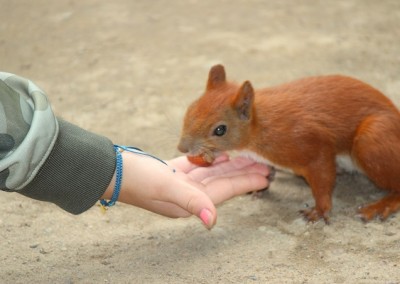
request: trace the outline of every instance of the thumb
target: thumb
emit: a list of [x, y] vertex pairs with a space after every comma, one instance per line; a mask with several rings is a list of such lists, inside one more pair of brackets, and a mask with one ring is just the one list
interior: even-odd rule
[[187, 196], [188, 200], [187, 204], [185, 209], [190, 213], [197, 216], [202, 222], [205, 227], [210, 230], [216, 224], [217, 216], [217, 212], [215, 206], [209, 197], [205, 193], [201, 191], [197, 191], [195, 195], [193, 191], [192, 194]]
[[204, 225], [207, 229], [211, 230], [212, 228], [216, 223], [216, 212], [215, 210], [214, 214], [208, 209], [207, 208], [203, 208], [200, 212], [198, 216], [200, 218]]
[[175, 204], [190, 214], [197, 216], [202, 222], [207, 229], [211, 229], [215, 225], [217, 217], [217, 212], [214, 204], [208, 195], [199, 188], [204, 185], [195, 183], [191, 183], [180, 181], [169, 190], [163, 191], [163, 195], [167, 195], [163, 199]]

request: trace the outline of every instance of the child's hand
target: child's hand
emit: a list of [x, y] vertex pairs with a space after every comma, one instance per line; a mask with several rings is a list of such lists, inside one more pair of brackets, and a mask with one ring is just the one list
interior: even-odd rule
[[[155, 213], [174, 218], [195, 215], [201, 219], [206, 227], [210, 229], [215, 225], [217, 215], [215, 205], [241, 194], [262, 189], [268, 186], [267, 177], [269, 173], [268, 167], [246, 158], [241, 157], [230, 160], [225, 154], [217, 158], [211, 167], [198, 167], [190, 163], [184, 156], [168, 161], [167, 166], [152, 158], [131, 153], [126, 151], [122, 153], [123, 159], [123, 177], [119, 201], [146, 209]], [[115, 176], [102, 198], [110, 199], [115, 181]]]

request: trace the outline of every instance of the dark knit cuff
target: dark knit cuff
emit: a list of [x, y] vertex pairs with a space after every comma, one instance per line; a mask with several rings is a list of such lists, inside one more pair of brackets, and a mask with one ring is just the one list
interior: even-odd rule
[[50, 155], [34, 179], [28, 185], [18, 192], [24, 195], [35, 199], [54, 203], [63, 209], [74, 214], [79, 214], [85, 211], [94, 205], [104, 193], [114, 174], [116, 157], [112, 142], [105, 137], [94, 134], [58, 118], [59, 128], [59, 135], [52, 151]]

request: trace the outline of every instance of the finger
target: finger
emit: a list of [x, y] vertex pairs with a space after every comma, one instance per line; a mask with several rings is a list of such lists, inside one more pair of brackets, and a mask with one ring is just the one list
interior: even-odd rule
[[[168, 202], [175, 205], [179, 207], [186, 212], [195, 215], [201, 219], [206, 228], [211, 229], [215, 225], [217, 216], [216, 208], [211, 200], [204, 191], [204, 187], [200, 184], [192, 184], [182, 180], [177, 180], [172, 186], [167, 189], [163, 190], [158, 199], [159, 201]], [[181, 217], [187, 217], [187, 213], [183, 213], [185, 214], [178, 216]], [[178, 210], [174, 209], [174, 212], [183, 212]]]
[[242, 157], [238, 157], [236, 158], [216, 165], [211, 167], [205, 168], [199, 168], [194, 170], [189, 173], [190, 178], [194, 180], [199, 182], [211, 177], [224, 175], [231, 172], [248, 168], [253, 170], [253, 172], [257, 172], [266, 176], [269, 174], [269, 167], [264, 164], [257, 163], [250, 159]]
[[142, 208], [161, 215], [172, 218], [183, 218], [191, 216], [192, 214], [187, 211], [179, 206], [175, 204], [168, 202], [157, 200], [151, 200], [150, 202], [145, 204]]
[[237, 176], [229, 177], [224, 177], [211, 181], [204, 189], [205, 193], [209, 196], [213, 203], [216, 205], [220, 203], [233, 197], [257, 190], [260, 190], [267, 187], [269, 182], [265, 176], [258, 174], [246, 174]]
[[168, 165], [178, 170], [186, 173], [197, 167], [197, 166], [191, 163], [190, 162], [187, 158], [186, 156], [180, 156], [178, 157], [168, 161], [167, 162]]
[[[167, 162], [170, 166], [185, 173], [188, 173], [197, 168], [207, 168], [205, 167], [200, 167], [192, 163], [188, 160], [186, 156], [180, 156]], [[218, 164], [226, 161], [229, 160], [229, 156], [225, 153], [221, 153], [214, 161], [211, 167]]]
[[254, 163], [243, 168], [236, 170], [228, 171], [225, 173], [220, 174], [222, 175], [217, 175], [211, 176], [206, 178], [201, 181], [204, 185], [216, 179], [218, 179], [222, 177], [226, 178], [244, 175], [249, 174], [258, 174], [263, 176], [264, 177], [268, 177], [270, 173], [270, 168], [267, 166], [263, 164]]
[[212, 166], [214, 166], [224, 162], [229, 161], [230, 158], [228, 154], [226, 153], [220, 153], [215, 159], [212, 164]]

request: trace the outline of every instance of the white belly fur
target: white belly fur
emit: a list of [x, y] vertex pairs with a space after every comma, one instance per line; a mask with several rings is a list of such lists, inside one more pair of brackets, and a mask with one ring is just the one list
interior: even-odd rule
[[[362, 173], [362, 171], [359, 167], [355, 165], [349, 155], [337, 155], [336, 158], [337, 172], [339, 173], [345, 171], [343, 172], [354, 173]], [[269, 165], [272, 165], [277, 168], [285, 171], [293, 173], [294, 172], [290, 169], [282, 167], [271, 162], [267, 159], [261, 156], [254, 152], [246, 150], [247, 151], [242, 151], [238, 152], [238, 155], [246, 157], [251, 159], [257, 162]]]
[[359, 168], [352, 160], [349, 155], [338, 155], [336, 157], [337, 172], [343, 171], [351, 173], [363, 173], [362, 169]]

